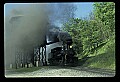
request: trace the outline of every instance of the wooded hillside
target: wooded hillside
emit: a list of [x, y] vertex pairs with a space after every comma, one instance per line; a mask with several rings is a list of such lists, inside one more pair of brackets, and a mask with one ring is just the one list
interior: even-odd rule
[[89, 17], [85, 18], [86, 19], [74, 18], [70, 19], [70, 21], [64, 24], [63, 29], [63, 30], [68, 32], [72, 37], [73, 41], [73, 46], [79, 59], [81, 59], [85, 57], [93, 57], [86, 61], [84, 65], [86, 65], [92, 67], [98, 67], [102, 68], [115, 69], [115, 3], [113, 2], [96, 2], [92, 5], [94, 6], [94, 11], [90, 13]]

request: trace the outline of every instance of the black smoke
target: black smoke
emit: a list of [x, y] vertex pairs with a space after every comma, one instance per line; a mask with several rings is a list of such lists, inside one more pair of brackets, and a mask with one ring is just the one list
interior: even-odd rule
[[26, 4], [30, 6], [26, 7], [22, 7], [22, 4], [21, 7], [13, 9], [9, 14], [8, 16], [5, 16], [5, 25], [4, 30], [5, 28], [4, 37], [4, 51], [5, 69], [7, 66], [8, 68], [10, 64], [15, 64], [15, 56], [18, 54], [27, 55], [28, 58], [31, 58], [33, 56], [33, 52], [34, 48], [39, 46], [45, 42], [46, 37], [45, 37], [48, 32], [52, 26], [52, 24], [54, 28], [56, 21], [60, 22], [58, 23], [63, 23], [67, 21], [68, 19], [73, 17], [74, 16], [74, 12], [75, 8], [73, 5], [74, 4], [65, 4], [58, 3], [54, 4]]

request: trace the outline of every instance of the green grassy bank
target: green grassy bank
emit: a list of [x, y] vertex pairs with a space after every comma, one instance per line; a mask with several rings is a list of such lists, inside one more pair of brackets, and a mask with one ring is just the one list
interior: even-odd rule
[[97, 49], [96, 52], [92, 53], [94, 54], [90, 54], [91, 56], [88, 60], [87, 59], [83, 65], [84, 66], [95, 68], [109, 69], [114, 70], [115, 70], [116, 65], [115, 64], [115, 39], [113, 38], [111, 38], [105, 45], [100, 48]]

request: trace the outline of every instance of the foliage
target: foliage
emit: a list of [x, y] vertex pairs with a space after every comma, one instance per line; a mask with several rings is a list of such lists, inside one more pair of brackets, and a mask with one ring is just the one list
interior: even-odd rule
[[95, 3], [94, 6], [94, 13], [96, 20], [97, 20], [101, 21], [104, 26], [104, 27], [101, 28], [104, 30], [108, 30], [107, 33], [108, 31], [108, 36], [111, 36], [111, 31], [113, 33], [115, 30], [115, 3], [113, 2], [102, 2], [100, 3]]
[[[92, 55], [96, 56], [100, 54], [106, 55], [107, 56], [110, 54], [109, 51], [113, 54], [112, 50], [114, 50], [115, 46], [111, 47], [108, 47], [112, 45], [112, 44], [116, 44], [112, 41], [115, 40], [115, 3], [111, 2], [97, 2], [93, 4], [94, 8], [94, 11], [90, 13], [89, 17], [88, 19], [84, 19], [83, 21], [83, 19], [75, 18], [70, 19], [70, 21], [64, 24], [63, 29], [63, 30], [68, 32], [72, 37], [73, 41], [73, 45], [75, 49], [76, 53], [80, 59], [81, 58], [82, 58], [86, 56], [90, 56]], [[105, 54], [109, 54], [107, 55]], [[108, 48], [105, 48], [106, 47]], [[104, 49], [106, 50], [103, 50]]]
[[93, 67], [97, 68], [110, 69], [115, 70], [115, 41], [113, 38], [112, 40], [108, 40], [110, 41], [105, 45], [98, 49], [98, 52], [96, 52], [100, 55], [94, 56], [93, 55], [90, 59], [89, 58], [83, 66]]

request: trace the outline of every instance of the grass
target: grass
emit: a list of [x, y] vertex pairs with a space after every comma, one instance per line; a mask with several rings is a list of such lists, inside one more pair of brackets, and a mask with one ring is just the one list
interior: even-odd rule
[[41, 69], [40, 67], [33, 67], [31, 68], [21, 68], [14, 70], [17, 72], [31, 72]]
[[83, 65], [84, 66], [95, 68], [109, 69], [114, 70], [115, 70], [115, 40], [113, 39], [111, 40], [110, 40], [102, 47], [97, 50], [97, 53], [93, 53], [94, 55], [95, 56], [91, 56], [88, 60], [87, 59]]
[[94, 57], [92, 57], [86, 61], [84, 65], [82, 66], [85, 66], [97, 68], [110, 69], [115, 70], [115, 58], [113, 54], [111, 53], [112, 54], [104, 53], [99, 55], [98, 55]]
[[[22, 68], [14, 69], [16, 68], [10, 69], [9, 68], [10, 71], [19, 72], [31, 72], [41, 69], [43, 66], [39, 67], [35, 67], [27, 68]], [[45, 67], [45, 66], [44, 65], [44, 67]]]

